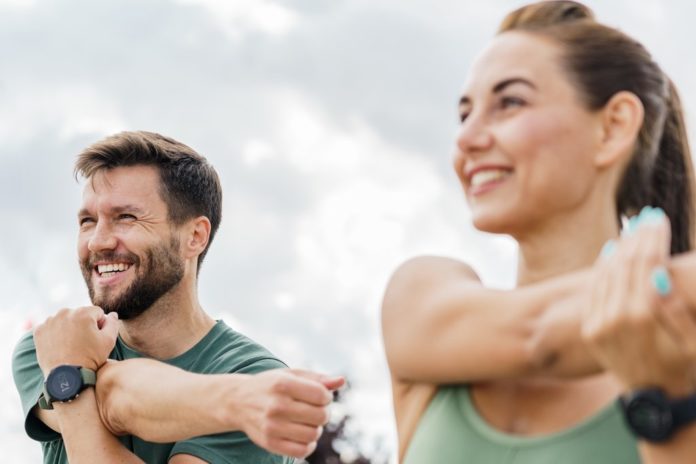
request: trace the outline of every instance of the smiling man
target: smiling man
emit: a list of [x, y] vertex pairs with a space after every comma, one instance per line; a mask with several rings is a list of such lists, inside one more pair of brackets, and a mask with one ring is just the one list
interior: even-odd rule
[[222, 195], [219, 179], [211, 164], [189, 147], [159, 134], [143, 132], [123, 132], [92, 145], [79, 155], [74, 172], [86, 179], [79, 221], [78, 256], [93, 306], [60, 310], [19, 341], [13, 357], [13, 372], [26, 418], [25, 427], [28, 435], [42, 443], [45, 463], [139, 462], [180, 464], [217, 463], [289, 463], [287, 456], [303, 457], [312, 452], [328, 418], [331, 391], [341, 386], [343, 379], [289, 369], [266, 349], [207, 314], [198, 302], [197, 281], [201, 264], [220, 223]]

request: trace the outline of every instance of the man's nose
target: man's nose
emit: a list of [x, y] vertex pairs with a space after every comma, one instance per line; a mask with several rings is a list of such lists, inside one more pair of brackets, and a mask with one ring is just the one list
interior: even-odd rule
[[89, 239], [88, 244], [89, 251], [95, 252], [115, 249], [117, 245], [117, 239], [111, 227], [104, 221], [98, 221], [93, 230], [93, 233]]

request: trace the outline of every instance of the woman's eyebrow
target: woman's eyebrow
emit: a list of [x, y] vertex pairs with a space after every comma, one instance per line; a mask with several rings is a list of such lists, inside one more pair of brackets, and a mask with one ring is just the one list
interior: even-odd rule
[[[496, 94], [501, 92], [507, 87], [513, 84], [523, 84], [535, 90], [538, 88], [531, 82], [527, 79], [520, 77], [510, 77], [512, 78], [507, 78], [495, 84], [492, 89], [492, 93]], [[459, 106], [467, 105], [471, 103], [471, 98], [467, 95], [463, 95], [460, 99]]]

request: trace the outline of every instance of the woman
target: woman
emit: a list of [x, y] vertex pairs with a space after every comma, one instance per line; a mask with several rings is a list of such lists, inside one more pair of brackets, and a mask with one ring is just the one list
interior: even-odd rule
[[[465, 190], [475, 227], [486, 232], [510, 234], [519, 244], [518, 286], [512, 291], [486, 290], [470, 266], [448, 258], [420, 257], [403, 264], [391, 278], [383, 303], [383, 334], [392, 377], [400, 460], [406, 463], [630, 463], [693, 462], [696, 451], [696, 418], [680, 411], [694, 406], [696, 390], [696, 292], [688, 286], [688, 275], [696, 269], [696, 257], [689, 253], [673, 259], [669, 256], [691, 250], [693, 232], [692, 166], [678, 97], [669, 80], [640, 44], [618, 31], [595, 22], [590, 10], [576, 2], [556, 1], [529, 5], [507, 15], [497, 36], [474, 65], [459, 105], [461, 122], [453, 166]], [[664, 410], [644, 409], [652, 395], [667, 402], [665, 408], [686, 397], [691, 402], [675, 406], [678, 425], [661, 421]], [[620, 237], [622, 218], [631, 217], [630, 232]]]

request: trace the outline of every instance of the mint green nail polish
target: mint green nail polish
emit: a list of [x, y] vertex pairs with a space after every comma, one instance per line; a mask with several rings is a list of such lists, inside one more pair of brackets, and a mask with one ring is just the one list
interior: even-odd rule
[[666, 296], [670, 294], [672, 289], [671, 280], [669, 275], [665, 267], [661, 266], [654, 269], [651, 274], [651, 278], [653, 285], [657, 291], [660, 296]]
[[640, 221], [640, 217], [639, 215], [635, 215], [630, 218], [628, 222], [627, 232], [630, 234], [636, 230], [638, 226]]
[[604, 245], [600, 253], [601, 258], [602, 257], [608, 257], [610, 256], [615, 252], [616, 248], [616, 242], [613, 240], [608, 240]]
[[665, 215], [664, 211], [662, 209], [658, 208], [653, 208], [655, 209], [652, 209], [649, 215], [646, 220], [647, 223], [654, 224], [658, 224], [664, 219]]

